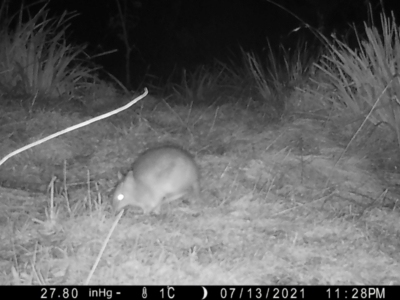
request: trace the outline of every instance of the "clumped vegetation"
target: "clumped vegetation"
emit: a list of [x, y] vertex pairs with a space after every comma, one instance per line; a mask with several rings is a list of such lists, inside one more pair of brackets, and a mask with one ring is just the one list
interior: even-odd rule
[[77, 46], [69, 44], [66, 37], [69, 22], [77, 15], [73, 13], [65, 13], [58, 17], [50, 17], [46, 4], [36, 13], [32, 17], [28, 10], [23, 7], [15, 15], [7, 16], [6, 1], [1, 3], [2, 21], [0, 32], [0, 91], [2, 95], [2, 101], [23, 102], [32, 109], [37, 103], [46, 99], [57, 99], [52, 102], [63, 100], [80, 99], [85, 95], [86, 97], [93, 93], [100, 96], [99, 87], [102, 91], [107, 90], [109, 95], [110, 88], [97, 77], [95, 68], [85, 65], [88, 61], [84, 45]]
[[332, 100], [325, 97], [324, 101], [331, 101], [337, 111], [347, 110], [356, 118], [362, 117], [365, 121], [376, 125], [383, 124], [396, 133], [398, 143], [400, 147], [400, 132], [398, 110], [400, 91], [398, 76], [398, 66], [400, 62], [400, 36], [394, 15], [390, 17], [381, 14], [381, 28], [365, 26], [365, 39], [361, 40], [356, 30], [358, 42], [358, 49], [352, 49], [345, 43], [335, 38], [333, 44], [329, 45], [329, 52], [323, 58], [317, 66], [327, 76], [323, 78], [336, 90], [337, 99]]
[[[76, 61], [78, 55], [83, 53], [84, 47], [74, 48], [70, 45], [66, 44], [65, 34], [65, 30], [62, 26], [69, 21], [69, 17], [66, 13], [58, 19], [48, 17], [48, 12], [44, 7], [27, 22], [23, 24], [23, 14], [24, 10], [20, 10], [19, 14], [8, 20], [8, 24], [4, 24], [1, 33], [1, 49], [2, 65], [1, 74], [2, 92], [8, 96], [19, 96], [20, 94], [33, 96], [39, 93], [45, 96], [57, 97], [68, 95], [72, 95], [77, 84], [90, 76], [89, 70], [77, 65], [72, 67], [72, 63]], [[17, 22], [13, 31], [9, 30], [13, 22]]]
[[[394, 16], [381, 15], [380, 25], [365, 24], [365, 35], [357, 31], [359, 46], [350, 48], [344, 40], [322, 38], [324, 45], [316, 52], [305, 43], [299, 44], [295, 51], [282, 48], [275, 52], [270, 45], [266, 55], [242, 52], [243, 63], [239, 65], [218, 62], [212, 67], [199, 67], [194, 73], [184, 72], [180, 81], [169, 81], [164, 87], [148, 87], [152, 96], [143, 100], [134, 109], [50, 141], [13, 157], [0, 167], [0, 245], [1, 265], [0, 284], [83, 284], [115, 217], [107, 200], [116, 182], [117, 170], [127, 170], [137, 154], [146, 148], [162, 143], [179, 144], [195, 155], [202, 174], [202, 201], [190, 204], [178, 203], [164, 204], [161, 216], [148, 216], [133, 208], [127, 211], [113, 234], [89, 284], [400, 284], [398, 177], [400, 129], [398, 120], [400, 37]], [[112, 108], [118, 100], [114, 89], [97, 78], [95, 70], [81, 60], [84, 54], [84, 46], [71, 46], [66, 37], [66, 30], [74, 15], [67, 13], [56, 19], [44, 7], [30, 17], [22, 7], [19, 14], [6, 18], [0, 29], [0, 131], [2, 156], [23, 145], [80, 122], [92, 115]], [[58, 102], [79, 99], [85, 106], [61, 111], [56, 109]], [[51, 99], [40, 109], [34, 109], [39, 99]]]

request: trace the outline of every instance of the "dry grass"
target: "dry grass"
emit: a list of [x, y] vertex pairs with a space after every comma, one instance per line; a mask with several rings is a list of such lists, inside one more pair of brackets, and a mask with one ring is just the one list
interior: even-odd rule
[[[81, 132], [58, 138], [43, 148], [38, 147], [7, 162], [1, 169], [2, 182], [19, 168], [18, 182], [29, 181], [38, 164], [46, 170], [45, 157], [51, 152], [59, 173], [63, 173], [63, 159], [73, 160], [83, 143], [91, 146], [90, 155], [67, 168], [68, 202], [72, 210], [67, 209], [66, 196], [55, 196], [56, 217], [51, 220], [45, 214], [50, 196], [23, 192], [2, 188], [0, 221], [1, 284], [82, 284], [86, 279], [114, 219], [107, 200], [108, 192], [114, 186], [116, 170], [128, 167], [138, 153], [148, 146], [162, 142], [177, 142], [195, 154], [202, 171], [203, 201], [188, 207], [184, 202], [165, 205], [161, 216], [145, 216], [137, 209], [128, 209], [115, 230], [91, 280], [90, 284], [400, 284], [399, 210], [389, 192], [384, 199], [380, 197], [385, 188], [371, 170], [368, 160], [355, 154], [346, 154], [334, 168], [335, 160], [344, 149], [330, 138], [333, 129], [316, 120], [299, 119], [283, 124], [278, 128], [268, 127], [263, 118], [252, 111], [230, 106], [224, 106], [206, 111], [193, 107], [173, 107], [159, 106], [153, 110], [142, 109], [139, 118], [129, 111]], [[92, 192], [87, 191], [86, 169], [90, 171], [93, 181], [99, 182], [99, 190], [92, 184]], [[57, 122], [66, 123], [66, 117], [56, 116]], [[72, 183], [72, 178], [81, 183], [81, 189]], [[7, 152], [2, 145], [1, 153]], [[70, 151], [55, 151], [66, 148]]]

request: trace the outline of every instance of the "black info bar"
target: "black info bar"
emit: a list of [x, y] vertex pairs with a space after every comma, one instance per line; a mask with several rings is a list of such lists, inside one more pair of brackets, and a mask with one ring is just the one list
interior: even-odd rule
[[182, 299], [189, 300], [223, 299], [307, 299], [327, 300], [344, 299], [400, 299], [400, 286], [206, 286], [185, 286], [181, 285], [175, 286], [128, 286], [123, 286], [4, 286], [0, 287], [1, 295], [6, 297], [4, 299], [20, 298], [33, 300], [40, 299], [57, 299], [61, 300], [68, 299], [148, 299], [172, 299], [177, 300]]

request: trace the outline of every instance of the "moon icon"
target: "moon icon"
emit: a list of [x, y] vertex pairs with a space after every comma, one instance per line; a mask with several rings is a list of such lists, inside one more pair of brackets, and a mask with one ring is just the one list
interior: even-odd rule
[[201, 287], [203, 288], [203, 292], [204, 294], [202, 300], [203, 300], [208, 296], [208, 292], [206, 288], [205, 287]]

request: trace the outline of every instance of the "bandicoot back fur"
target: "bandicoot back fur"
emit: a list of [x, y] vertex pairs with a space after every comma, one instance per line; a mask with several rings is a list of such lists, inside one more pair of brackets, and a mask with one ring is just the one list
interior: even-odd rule
[[199, 170], [192, 155], [183, 149], [173, 146], [161, 146], [163, 147], [152, 148], [140, 154], [133, 164], [132, 169], [123, 177], [119, 172], [119, 182], [114, 192], [113, 201], [114, 210], [117, 212], [129, 205], [141, 207], [145, 214], [152, 212], [159, 214], [162, 202], [170, 202], [181, 198], [186, 195], [190, 195], [196, 200], [200, 199], [200, 181]]

